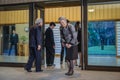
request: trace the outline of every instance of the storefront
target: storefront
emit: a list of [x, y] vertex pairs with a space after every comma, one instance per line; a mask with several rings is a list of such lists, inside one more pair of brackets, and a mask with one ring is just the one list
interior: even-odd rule
[[[33, 25], [36, 18], [43, 18], [45, 24], [42, 30], [44, 36], [45, 27], [46, 27], [48, 23], [52, 21], [57, 23], [57, 27], [54, 31], [58, 32], [59, 30], [58, 18], [61, 16], [65, 16], [73, 24], [73, 26], [76, 21], [80, 21], [81, 22], [82, 30], [82, 44], [83, 64], [82, 69], [90, 70], [89, 69], [95, 70], [99, 70], [120, 71], [120, 55], [119, 38], [120, 16], [120, 2], [116, 0], [111, 1], [109, 0], [102, 0], [104, 1], [98, 0], [88, 0], [88, 2], [85, 0], [80, 0], [82, 1], [77, 0], [59, 1], [55, 1], [47, 0], [49, 1], [34, 0], [34, 2], [18, 2], [6, 2], [2, 1], [0, 5], [0, 55], [0, 65], [3, 66], [24, 66], [24, 65], [27, 61], [29, 53], [28, 45], [29, 39], [28, 34], [29, 36], [29, 28]], [[18, 54], [19, 55], [15, 56], [14, 46], [11, 51], [11, 55], [9, 56], [8, 57], [10, 45], [9, 39], [11, 32], [14, 28], [19, 36], [18, 50]], [[56, 34], [56, 43], [58, 46], [56, 49], [56, 53], [60, 53], [60, 49], [59, 34], [54, 33]], [[43, 57], [43, 64], [44, 62], [44, 48], [42, 49]]]

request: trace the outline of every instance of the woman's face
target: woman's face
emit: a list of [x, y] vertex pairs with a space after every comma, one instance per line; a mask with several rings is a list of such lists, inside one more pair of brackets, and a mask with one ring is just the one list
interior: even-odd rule
[[63, 27], [67, 27], [67, 21], [65, 20], [61, 20], [60, 23], [61, 26]]

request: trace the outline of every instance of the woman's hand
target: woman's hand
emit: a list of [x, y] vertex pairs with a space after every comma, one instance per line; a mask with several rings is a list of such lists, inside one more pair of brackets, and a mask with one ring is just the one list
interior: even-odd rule
[[55, 50], [55, 45], [53, 47]]
[[72, 45], [70, 44], [66, 44], [67, 49], [68, 48], [71, 48]]
[[72, 45], [70, 44], [68, 44], [68, 48], [71, 48]]

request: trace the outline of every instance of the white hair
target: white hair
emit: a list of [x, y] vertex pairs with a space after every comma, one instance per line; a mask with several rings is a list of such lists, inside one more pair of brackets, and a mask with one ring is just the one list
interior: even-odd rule
[[67, 21], [67, 19], [63, 16], [62, 16], [58, 18], [59, 23], [62, 19], [63, 20]]
[[39, 23], [43, 22], [42, 18], [38, 18], [37, 20], [36, 18], [35, 24], [39, 24]]

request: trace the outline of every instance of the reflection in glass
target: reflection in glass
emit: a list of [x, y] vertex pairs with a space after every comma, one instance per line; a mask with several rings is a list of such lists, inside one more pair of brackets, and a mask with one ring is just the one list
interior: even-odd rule
[[[30, 25], [27, 24], [14, 24], [16, 25], [12, 25], [2, 26], [0, 27], [2, 36], [0, 38], [0, 42], [1, 40], [0, 44], [4, 46], [0, 46], [1, 48], [0, 62], [9, 62], [22, 63], [26, 63], [29, 53], [29, 48], [28, 43], [29, 39], [28, 36], [29, 34], [28, 30], [27, 33], [24, 29]], [[16, 33], [16, 34], [12, 34], [15, 33]], [[15, 35], [17, 34], [17, 36]]]
[[116, 40], [115, 35], [116, 37], [115, 28], [115, 21], [96, 21], [92, 22], [89, 22], [88, 25], [88, 64], [91, 65], [95, 65], [110, 66], [120, 66], [120, 65], [118, 65], [116, 57]]
[[[18, 5], [17, 7], [15, 6], [3, 6], [5, 7], [1, 6], [0, 9], [0, 62], [21, 63], [26, 63], [27, 61], [28, 56], [29, 52], [29, 48], [28, 44], [29, 40], [29, 34], [28, 30], [26, 33], [25, 28], [28, 27], [29, 27], [29, 6], [27, 5]], [[14, 29], [15, 31], [18, 35], [18, 40], [16, 37], [15, 39], [16, 35], [12, 34], [13, 32]], [[21, 37], [24, 36], [23, 38]], [[23, 42], [24, 40], [24, 44]]]
[[92, 53], [96, 47], [96, 52], [95, 50], [94, 54], [98, 55], [102, 55], [100, 54], [104, 55], [108, 55], [106, 54], [111, 55], [115, 55], [116, 54], [115, 43], [115, 23], [112, 21], [110, 21], [106, 22], [108, 21], [101, 22], [103, 21], [99, 22], [101, 21], [97, 22], [89, 22], [88, 25], [88, 44], [89, 50], [88, 48], [89, 54], [93, 54]]
[[118, 3], [110, 4], [112, 3], [106, 4], [104, 4], [100, 3], [99, 5], [89, 5], [88, 8], [88, 65], [99, 66], [120, 66], [120, 60], [119, 56], [120, 58], [119, 52], [120, 54], [120, 40], [119, 42], [120, 38], [120, 33], [119, 35], [120, 29], [119, 21], [120, 17], [119, 12], [120, 14], [119, 7], [120, 9], [120, 4]]

